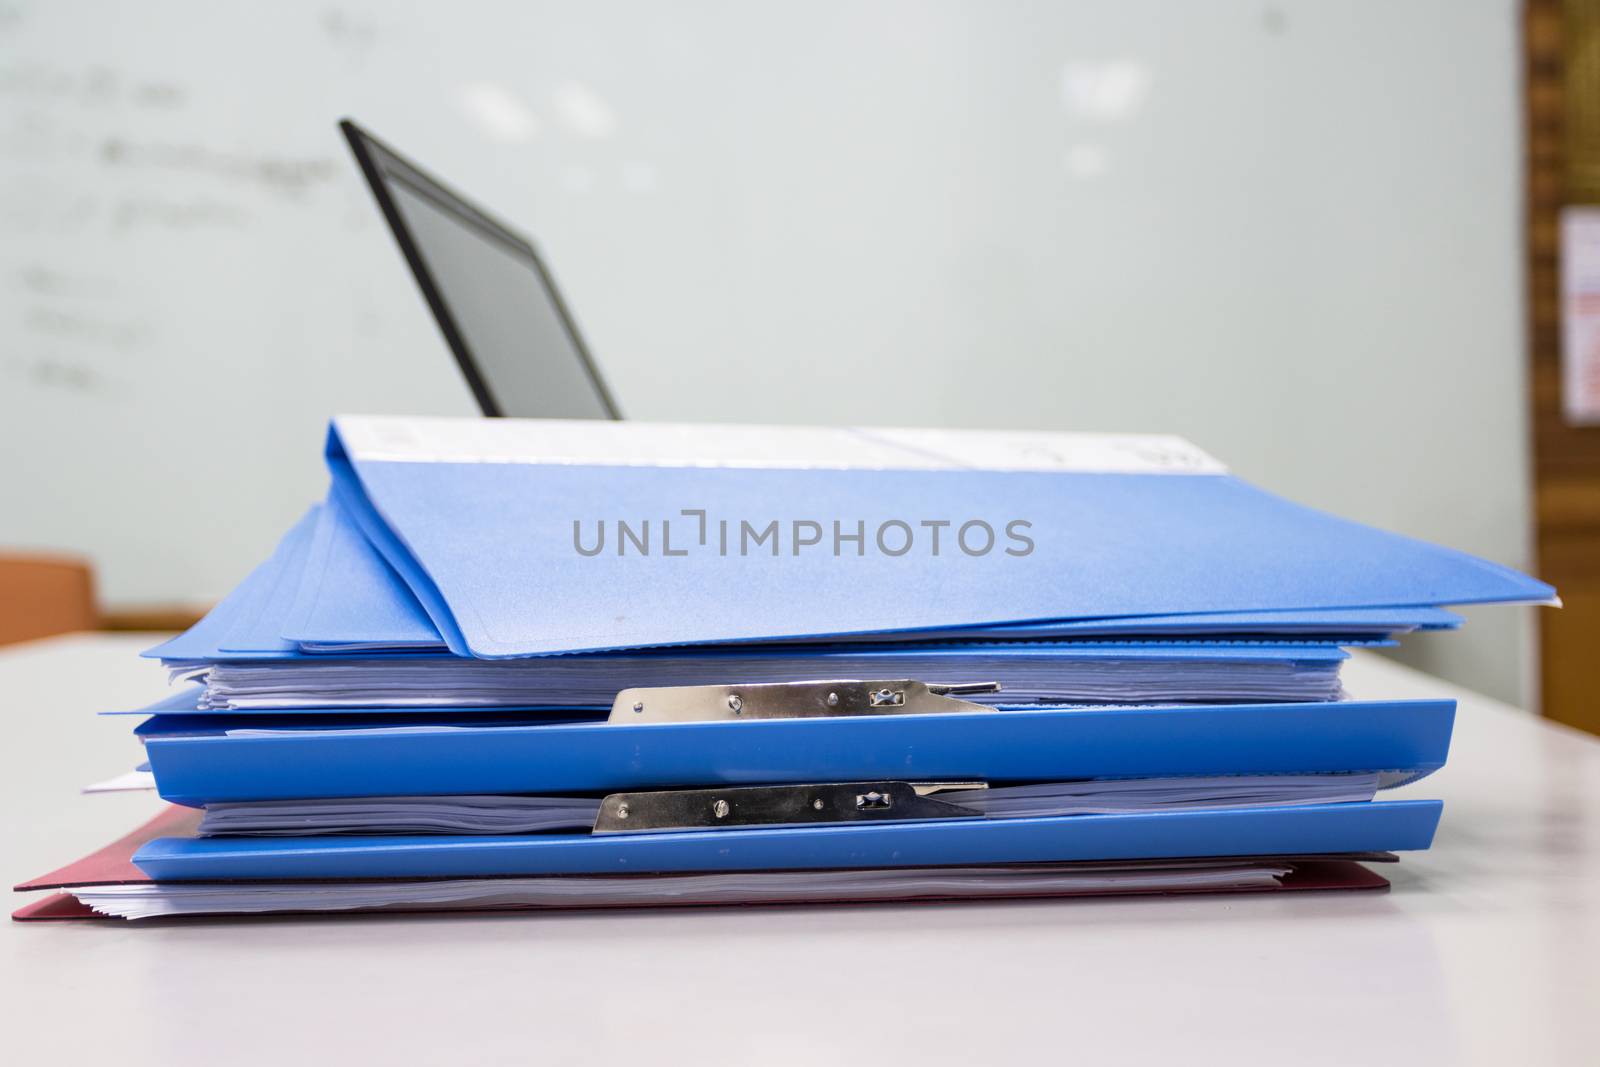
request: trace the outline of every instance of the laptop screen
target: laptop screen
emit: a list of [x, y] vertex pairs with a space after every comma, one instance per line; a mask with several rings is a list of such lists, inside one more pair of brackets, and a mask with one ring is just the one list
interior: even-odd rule
[[427, 300], [485, 415], [561, 418], [615, 418], [619, 416], [552, 281], [531, 243], [405, 160], [350, 122], [341, 124]]

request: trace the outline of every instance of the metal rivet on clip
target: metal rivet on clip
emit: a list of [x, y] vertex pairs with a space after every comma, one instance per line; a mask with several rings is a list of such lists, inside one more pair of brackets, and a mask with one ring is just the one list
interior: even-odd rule
[[719, 799], [713, 803], [713, 814], [718, 818], [723, 818], [727, 816], [731, 810], [727, 800]]
[[820, 811], [824, 809], [825, 806], [824, 799], [818, 798], [813, 801], [812, 807], [816, 810]]
[[636, 713], [642, 713], [644, 706], [643, 701], [633, 703], [633, 711]]
[[616, 809], [616, 817], [620, 819], [625, 819], [629, 817], [629, 806], [625, 803], [620, 803]]
[[838, 706], [839, 702], [839, 698], [837, 692], [830, 692], [826, 699], [827, 706], [832, 707]]
[[731, 694], [728, 698], [727, 702], [730, 709], [736, 714], [742, 712], [743, 703], [742, 698], [737, 694]]

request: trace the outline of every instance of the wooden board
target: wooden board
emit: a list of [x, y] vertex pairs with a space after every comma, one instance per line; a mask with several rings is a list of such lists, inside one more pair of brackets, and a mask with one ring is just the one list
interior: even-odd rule
[[1600, 658], [1600, 427], [1572, 427], [1563, 420], [1561, 401], [1561, 330], [1559, 216], [1563, 205], [1600, 202], [1600, 101], [1591, 90], [1600, 83], [1600, 3], [1590, 0], [1529, 0], [1524, 9], [1527, 200], [1527, 247], [1531, 417], [1535, 476], [1536, 549], [1539, 575], [1559, 588], [1565, 608], [1540, 613], [1542, 707], [1546, 716], [1600, 734], [1600, 700], [1594, 692], [1596, 660]]

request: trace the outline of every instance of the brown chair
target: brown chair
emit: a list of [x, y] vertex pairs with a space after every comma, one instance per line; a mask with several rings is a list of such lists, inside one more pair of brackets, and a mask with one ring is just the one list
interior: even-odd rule
[[0, 553], [0, 646], [64, 633], [98, 629], [100, 621], [95, 599], [92, 570], [85, 561], [61, 556], [10, 554]]

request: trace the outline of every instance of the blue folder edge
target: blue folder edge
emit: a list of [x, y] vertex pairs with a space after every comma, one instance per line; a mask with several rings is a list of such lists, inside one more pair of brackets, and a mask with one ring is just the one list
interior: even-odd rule
[[292, 607], [279, 624], [284, 638], [298, 645], [368, 645], [446, 649], [442, 636], [408, 586], [366, 536], [358, 522], [349, 515], [338, 486], [332, 486], [324, 503]]
[[1453, 700], [1287, 704], [1080, 708], [876, 717], [647, 724], [561, 723], [476, 729], [439, 726], [287, 731], [241, 736], [168, 728], [154, 720], [140, 729], [161, 796], [179, 804], [318, 797], [498, 793], [592, 793], [699, 785], [747, 785], [860, 780], [984, 780], [995, 784], [1092, 778], [1238, 774], [1402, 772], [1411, 781], [1444, 766], [1456, 711]]
[[331, 479], [330, 492], [336, 496], [370, 543], [381, 553], [388, 564], [402, 578], [424, 610], [452, 655], [467, 656], [471, 653], [453, 614], [437, 586], [411, 550], [392, 529], [360, 486], [356, 473], [347, 458], [331, 449], [326, 457]]
[[145, 874], [162, 881], [469, 877], [902, 867], [1420, 850], [1430, 846], [1442, 809], [1440, 800], [1410, 800], [1321, 805], [1080, 816], [617, 835], [564, 834], [505, 837], [420, 836], [323, 838], [161, 838], [141, 846], [133, 861]]

